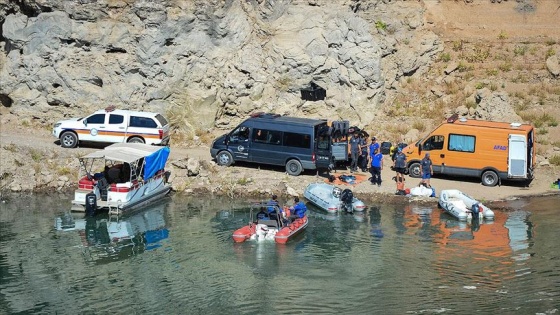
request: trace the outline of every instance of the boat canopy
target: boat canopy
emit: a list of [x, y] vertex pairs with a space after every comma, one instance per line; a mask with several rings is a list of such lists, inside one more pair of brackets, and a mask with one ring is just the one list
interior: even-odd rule
[[103, 150], [96, 151], [88, 154], [80, 158], [80, 160], [89, 159], [102, 159], [120, 162], [128, 163], [130, 164], [143, 158], [144, 158], [143, 178], [147, 179], [151, 178], [156, 172], [164, 168], [168, 158], [170, 151], [169, 147], [159, 147], [145, 144], [133, 143], [118, 143], [108, 146]]

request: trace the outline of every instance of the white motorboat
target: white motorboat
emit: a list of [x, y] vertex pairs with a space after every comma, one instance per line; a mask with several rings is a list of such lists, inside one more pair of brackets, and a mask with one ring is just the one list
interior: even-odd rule
[[97, 210], [108, 209], [110, 214], [119, 214], [124, 211], [135, 209], [162, 198], [170, 191], [171, 187], [168, 181], [170, 173], [164, 169], [170, 152], [169, 147], [160, 147], [136, 143], [117, 143], [98, 151], [80, 157], [80, 171], [78, 188], [75, 192], [71, 210], [85, 212], [89, 215], [93, 215]]
[[449, 190], [442, 190], [439, 199], [438, 204], [442, 209], [458, 219], [460, 221], [470, 221], [474, 218], [490, 220], [494, 220], [494, 212], [490, 209], [475, 199], [458, 190], [451, 189]]
[[350, 189], [345, 189], [343, 190], [339, 187], [324, 183], [311, 183], [306, 188], [304, 192], [304, 197], [318, 207], [330, 213], [335, 213], [341, 211], [351, 212], [358, 211], [364, 211], [366, 207], [364, 203], [355, 197]]

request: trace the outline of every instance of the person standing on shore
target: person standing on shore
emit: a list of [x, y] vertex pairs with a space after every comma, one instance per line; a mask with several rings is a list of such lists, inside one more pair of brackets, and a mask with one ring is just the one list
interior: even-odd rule
[[362, 132], [360, 137], [361, 141], [360, 146], [360, 151], [361, 151], [359, 159], [359, 166], [362, 172], [366, 172], [368, 167], [368, 153], [367, 136], [366, 134]]
[[351, 168], [351, 172], [357, 171], [358, 159], [358, 157], [360, 153], [360, 148], [361, 140], [358, 136], [358, 132], [354, 132], [352, 137], [350, 140], [351, 166], [349, 167]]
[[372, 154], [370, 154], [370, 161], [371, 165], [370, 172], [372, 176], [371, 179], [371, 183], [380, 186], [382, 181], [381, 176], [381, 171], [383, 168], [383, 156], [378, 147], [377, 147], [374, 152], [372, 156]]
[[394, 168], [396, 172], [396, 179], [398, 183], [399, 180], [405, 181], [404, 176], [404, 175], [406, 171], [406, 155], [402, 152], [402, 148], [398, 147], [397, 149], [397, 153], [395, 157], [394, 164]]
[[430, 153], [426, 153], [424, 158], [422, 159], [421, 163], [422, 173], [422, 177], [421, 184], [425, 184], [427, 188], [428, 187], [431, 188], [430, 181], [430, 179], [433, 174], [432, 162], [430, 158]]
[[[369, 156], [372, 157], [374, 156], [377, 149], [381, 150], [380, 149], [380, 144], [376, 141], [376, 137], [374, 136], [372, 136], [371, 139], [371, 143], [369, 146]], [[369, 160], [370, 162], [372, 161], [370, 160]]]

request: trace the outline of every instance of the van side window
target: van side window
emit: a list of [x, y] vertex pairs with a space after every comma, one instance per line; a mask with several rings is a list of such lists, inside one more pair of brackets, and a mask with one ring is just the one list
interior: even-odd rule
[[105, 114], [95, 114], [87, 118], [87, 123], [90, 124], [104, 124], [105, 120]]
[[110, 114], [109, 119], [109, 124], [122, 124], [124, 120], [124, 117], [122, 115]]
[[131, 116], [130, 119], [130, 127], [134, 127], [153, 128], [157, 128], [157, 123], [152, 119], [148, 117]]
[[475, 151], [475, 142], [476, 138], [473, 136], [465, 135], [451, 134], [450, 133], [449, 138], [448, 150], [452, 151], [467, 152], [471, 152], [471, 153]]
[[277, 131], [260, 129], [256, 128], [253, 132], [253, 141], [256, 142], [263, 143], [280, 145], [281, 143], [282, 137], [282, 133], [281, 131]]
[[290, 147], [307, 148], [307, 149], [311, 148], [311, 136], [308, 134], [293, 133], [289, 132], [284, 132], [283, 139], [283, 144], [286, 146]]
[[422, 149], [426, 151], [437, 150], [441, 150], [443, 149], [444, 141], [444, 136], [436, 135], [434, 135], [424, 142], [423, 147]]

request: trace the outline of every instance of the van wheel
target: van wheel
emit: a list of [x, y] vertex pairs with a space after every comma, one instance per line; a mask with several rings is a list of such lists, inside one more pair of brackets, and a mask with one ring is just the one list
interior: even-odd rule
[[233, 158], [232, 154], [228, 151], [222, 151], [217, 154], [216, 159], [217, 164], [221, 166], [229, 166], [233, 164]]
[[78, 138], [76, 134], [74, 132], [70, 131], [65, 131], [60, 137], [61, 146], [65, 148], [74, 148], [77, 146], [78, 142]]
[[412, 163], [409, 167], [409, 175], [414, 178], [420, 178], [421, 176], [421, 167], [420, 163]]
[[498, 182], [498, 176], [496, 172], [492, 171], [485, 171], [482, 175], [481, 179], [484, 186], [496, 186]]
[[297, 160], [293, 159], [291, 160], [289, 160], [286, 164], [286, 171], [289, 175], [296, 176], [300, 175], [302, 173], [303, 169], [301, 162]]
[[140, 143], [144, 144], [145, 142], [142, 138], [138, 137], [133, 137], [131, 138], [126, 142], [131, 143]]

